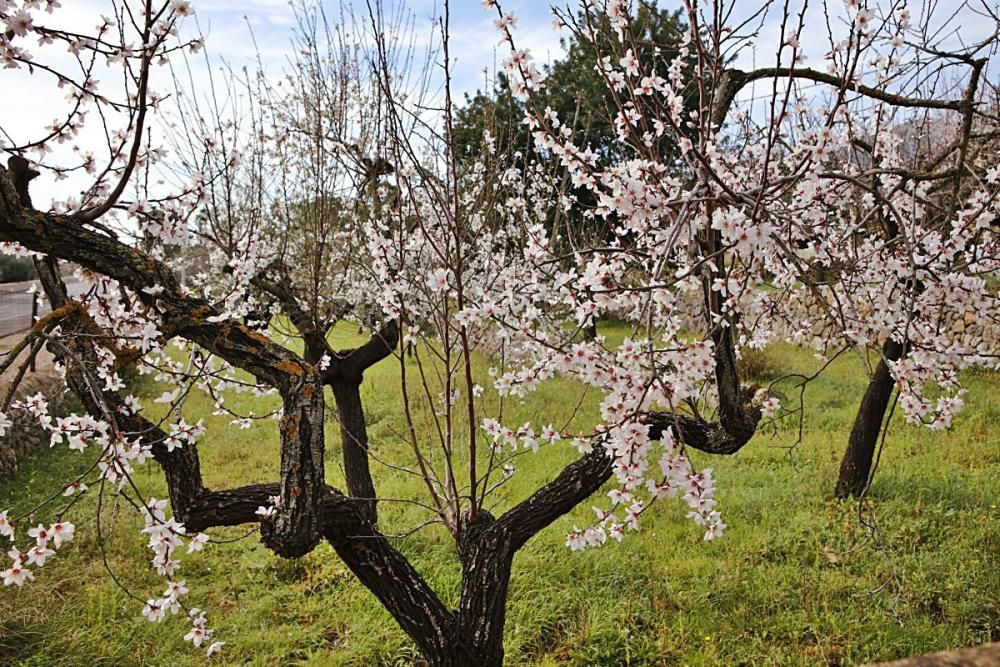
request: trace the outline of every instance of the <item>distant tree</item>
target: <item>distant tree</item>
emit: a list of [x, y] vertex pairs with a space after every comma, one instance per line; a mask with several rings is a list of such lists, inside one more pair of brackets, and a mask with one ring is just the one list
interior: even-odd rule
[[[561, 41], [567, 55], [545, 68], [545, 87], [539, 90], [532, 108], [549, 108], [573, 129], [577, 143], [597, 153], [600, 165], [608, 164], [623, 156], [615, 121], [620, 93], [611, 87], [595, 66], [595, 60], [606, 56], [597, 46], [613, 34], [614, 29], [607, 17], [590, 15], [579, 12], [575, 29], [590, 29], [591, 34], [572, 33]], [[483, 134], [487, 129], [500, 148], [526, 153], [534, 150], [532, 131], [523, 121], [528, 109], [525, 102], [514, 96], [508, 72], [498, 72], [493, 92], [476, 91], [456, 113], [454, 137], [458, 159], [474, 159], [484, 151]], [[686, 29], [680, 11], [672, 11], [642, 2], [633, 17], [638, 58], [644, 62], [657, 62], [654, 73], [666, 78], [669, 64], [675, 57]], [[663, 162], [675, 161], [679, 155], [674, 137], [664, 136], [656, 143]]]
[[[981, 181], [971, 178], [969, 174], [991, 172], [995, 178], [1000, 152], [1000, 131], [992, 121], [997, 117], [996, 89], [976, 87], [989, 60], [968, 58], [965, 63], [971, 68], [970, 82], [963, 91], [967, 106], [963, 116], [929, 111], [885, 132], [896, 141], [907, 169], [901, 175], [922, 174], [923, 180], [937, 183], [924, 194], [929, 227], [945, 228], [964, 202], [985, 198]], [[912, 340], [921, 336], [888, 337], [882, 345], [880, 357], [869, 373], [869, 382], [859, 404], [841, 463], [834, 491], [838, 498], [865, 495], [872, 480], [879, 444], [887, 432], [888, 421], [896, 407], [893, 401], [894, 390], [904, 388], [895, 395], [911, 423], [925, 423], [933, 428], [946, 428], [951, 421], [938, 421], [929, 401], [914, 396], [905, 375], [909, 366], [922, 366], [931, 344], [914, 345]], [[891, 214], [879, 214], [867, 233], [891, 243], [899, 241], [902, 232]], [[982, 328], [966, 327], [965, 319], [973, 320], [971, 313], [946, 324], [936, 323], [936, 328], [947, 328], [946, 336], [968, 341], [986, 333]], [[955, 301], [954, 310], [961, 311], [962, 301], [969, 288], [961, 283], [955, 274], [955, 291], [947, 296]], [[977, 240], [970, 255], [988, 254], [995, 245], [987, 235], [985, 240]], [[987, 212], [980, 226], [984, 229], [998, 226], [1000, 218]], [[913, 279], [911, 289], [921, 296], [929, 290], [923, 279]], [[870, 142], [859, 142], [857, 149], [865, 159], [869, 157]], [[955, 380], [946, 367], [939, 380], [944, 387]], [[885, 186], [878, 177], [871, 177], [870, 186], [875, 193]], [[983, 117], [976, 117], [972, 110], [977, 97]], [[966, 280], [982, 280], [981, 274], [970, 270]], [[960, 407], [962, 400], [958, 395], [954, 400]]]
[[27, 257], [20, 257], [3, 254], [0, 254], [0, 283], [19, 282], [30, 280], [35, 276], [34, 266], [31, 258]]
[[[592, 151], [595, 166], [605, 167], [623, 158], [622, 128], [615, 121], [623, 92], [612, 85], [595, 65], [601, 58], [613, 56], [600, 47], [613, 37], [615, 30], [607, 16], [579, 11], [571, 26], [557, 19], [568, 34], [562, 41], [566, 55], [545, 68], [545, 85], [536, 91], [531, 108], [536, 114], [548, 109], [572, 130], [577, 144]], [[456, 110], [453, 133], [456, 157], [464, 164], [473, 164], [487, 151], [491, 150], [522, 157], [535, 154], [534, 130], [524, 120], [529, 114], [529, 105], [511, 86], [511, 64], [497, 74], [493, 90], [466, 96], [465, 105]], [[664, 9], [650, 3], [641, 3], [634, 15], [634, 47], [638, 58], [653, 65], [650, 74], [666, 79], [686, 30], [682, 12]], [[616, 217], [596, 218], [585, 212], [594, 209], [597, 203], [590, 189], [578, 187], [564, 176], [560, 189], [578, 205], [569, 210], [552, 210], [548, 224], [555, 237], [561, 235], [571, 245], [581, 245], [588, 239], [609, 239], [611, 226]], [[667, 133], [651, 139], [660, 163], [683, 169], [675, 137]], [[636, 108], [643, 114], [653, 112], [639, 101]], [[694, 98], [684, 94], [685, 103], [693, 108]], [[485, 145], [484, 138], [492, 141], [492, 148]]]

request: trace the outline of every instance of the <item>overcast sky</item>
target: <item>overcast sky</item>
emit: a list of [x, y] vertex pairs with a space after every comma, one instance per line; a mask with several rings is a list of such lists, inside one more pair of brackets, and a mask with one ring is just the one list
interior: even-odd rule
[[[295, 26], [295, 16], [287, 0], [197, 0], [198, 23], [209, 36], [208, 46], [211, 51], [235, 62], [241, 60], [252, 61], [255, 49], [247, 38], [249, 22], [265, 57], [279, 67], [287, 53], [290, 32]], [[479, 0], [452, 0], [450, 12], [451, 34], [451, 50], [455, 63], [455, 87], [460, 92], [471, 92], [483, 86], [482, 68], [492, 66], [506, 56], [504, 48], [498, 45], [498, 34], [493, 24], [496, 14], [483, 8]], [[543, 61], [560, 56], [559, 34], [554, 30], [548, 2], [534, 0], [508, 0], [503, 3], [505, 11], [519, 17], [518, 38], [537, 58]], [[416, 30], [427, 38], [434, 29], [433, 21], [441, 16], [441, 2], [437, 0], [405, 0], [404, 5], [412, 13]], [[364, 0], [347, 1], [358, 15], [366, 16], [367, 10]], [[327, 0], [327, 6], [335, 7], [338, 0]], [[101, 0], [83, 0], [88, 3], [99, 4]]]
[[[278, 74], [286, 67], [296, 16], [288, 0], [191, 0], [197, 15], [184, 21], [183, 33], [193, 37], [199, 30], [206, 35], [206, 50], [215, 63], [224, 60], [238, 70], [244, 65], [254, 67], [258, 52], [270, 72]], [[478, 0], [453, 0], [450, 15], [454, 89], [458, 97], [484, 87], [486, 79], [483, 68], [493, 71], [506, 54], [504, 47], [498, 45], [498, 34], [493, 24], [495, 14], [484, 9]], [[66, 89], [57, 88], [44, 72], [29, 73], [23, 68], [17, 71], [0, 69], [6, 99], [12, 102], [0, 105], [0, 128], [16, 145], [38, 137], [66, 110]], [[520, 17], [519, 41], [543, 63], [562, 54], [547, 4], [530, 0], [508, 0], [504, 8]], [[91, 34], [103, 15], [111, 15], [109, 0], [62, 0], [62, 7], [53, 15], [37, 12], [38, 24]], [[404, 4], [412, 16], [414, 32], [418, 39], [430, 40], [436, 28], [433, 22], [441, 13], [440, 3], [435, 0], [406, 0]], [[49, 201], [74, 195], [85, 185], [85, 180], [55, 181], [51, 174], [44, 172], [33, 187], [36, 205], [46, 205]], [[37, 48], [32, 40], [24, 44], [38, 62], [54, 62], [70, 71], [75, 69], [64, 47]], [[96, 127], [86, 128], [77, 141], [84, 149], [89, 140], [103, 143], [103, 133]], [[360, 17], [368, 16], [365, 0], [345, 1]], [[153, 90], [170, 92], [169, 74], [165, 80], [153, 81]], [[193, 58], [191, 67], [204, 69], [204, 60]], [[338, 0], [328, 0], [325, 4], [332, 11], [339, 5]], [[55, 147], [58, 152], [67, 151], [68, 145]], [[204, 72], [195, 71], [196, 78], [204, 76]]]
[[[198, 28], [207, 35], [206, 49], [213, 59], [223, 59], [234, 66], [254, 65], [258, 50], [268, 70], [277, 74], [286, 64], [295, 17], [288, 0], [192, 0], [197, 16], [186, 21], [184, 32], [192, 35]], [[492, 72], [506, 56], [506, 45], [498, 45], [498, 34], [493, 24], [496, 14], [483, 8], [480, 0], [451, 0], [451, 49], [454, 87], [457, 97], [486, 86], [485, 68]], [[65, 109], [65, 90], [57, 89], [44, 74], [28, 75], [26, 71], [0, 70], [7, 102], [0, 106], [0, 127], [17, 142], [36, 136]], [[560, 35], [554, 28], [548, 2], [533, 0], [503, 0], [504, 11], [518, 17], [517, 38], [519, 46], [529, 48], [536, 61], [544, 63], [561, 57]], [[936, 5], [935, 13], [943, 20], [954, 18], [951, 42], [981, 40], [991, 29], [990, 23], [968, 11], [959, 11], [963, 4], [960, 0], [920, 0], [910, 3], [916, 13], [924, 1]], [[107, 0], [62, 0], [63, 7], [52, 19], [41, 13], [38, 18], [56, 22], [58, 27], [71, 27], [82, 32], [96, 25], [102, 13], [109, 13]], [[755, 51], [745, 51], [737, 64], [743, 68], [773, 63], [780, 32], [780, 10], [783, 3], [775, 3], [761, 29]], [[823, 70], [822, 56], [828, 47], [822, 3], [812, 2], [802, 41], [809, 65]], [[408, 0], [404, 3], [413, 16], [415, 34], [421, 40], [429, 40], [436, 29], [432, 21], [441, 11], [440, 0]], [[82, 185], [70, 183], [56, 184], [50, 175], [43, 175], [36, 187], [38, 204], [78, 191]], [[736, 12], [753, 13], [762, 4], [756, 0], [738, 0]], [[831, 0], [833, 22], [845, 14], [844, 0]], [[353, 0], [354, 11], [361, 16], [368, 15], [365, 0]], [[170, 84], [168, 80], [154, 83], [154, 89], [169, 93]], [[680, 0], [662, 0], [659, 5], [668, 8], [680, 7]], [[796, 12], [801, 2], [791, 1], [790, 5]], [[337, 0], [328, 0], [327, 6], [337, 7]], [[203, 68], [203, 61], [195, 60], [192, 65]], [[82, 135], [78, 143], [85, 144], [88, 136]]]

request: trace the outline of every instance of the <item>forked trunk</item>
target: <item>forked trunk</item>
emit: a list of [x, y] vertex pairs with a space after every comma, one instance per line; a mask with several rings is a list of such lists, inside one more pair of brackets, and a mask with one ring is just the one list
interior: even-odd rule
[[347, 565], [388, 610], [419, 649], [424, 659], [432, 667], [501, 667], [504, 659], [503, 642], [506, 602], [515, 544], [512, 535], [485, 512], [467, 524], [458, 540], [458, 549], [462, 567], [462, 591], [458, 610], [448, 609], [419, 574], [391, 544], [387, 538], [374, 530], [357, 503], [349, 509], [340, 508], [328, 535], [333, 546]]

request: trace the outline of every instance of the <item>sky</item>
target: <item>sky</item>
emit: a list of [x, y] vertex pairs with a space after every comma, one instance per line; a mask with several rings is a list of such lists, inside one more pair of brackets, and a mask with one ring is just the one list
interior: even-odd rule
[[[197, 18], [202, 29], [208, 36], [208, 49], [233, 62], [241, 60], [251, 62], [255, 55], [253, 46], [246, 37], [248, 23], [252, 28], [266, 61], [279, 68], [288, 51], [289, 35], [295, 24], [295, 16], [287, 0], [241, 0], [238, 11], [233, 10], [234, 3], [229, 0], [197, 0]], [[450, 9], [451, 51], [454, 62], [454, 85], [458, 93], [470, 93], [484, 86], [483, 67], [493, 69], [506, 56], [504, 46], [498, 44], [498, 34], [493, 24], [496, 14], [491, 10], [485, 10], [479, 0], [452, 0]], [[548, 3], [535, 0], [510, 0], [503, 3], [504, 10], [519, 17], [518, 38], [538, 60], [546, 62], [561, 55], [560, 36], [554, 29]], [[408, 0], [403, 4], [412, 15], [417, 33], [426, 38], [442, 14], [441, 2], [437, 0]], [[363, 0], [344, 0], [359, 16], [365, 16], [368, 10]], [[327, 0], [327, 6], [335, 7], [338, 0]], [[99, 0], [82, 0], [93, 4]]]
[[[217, 67], [223, 60], [237, 71], [245, 65], [253, 69], [259, 55], [268, 73], [279, 75], [287, 68], [296, 16], [289, 0], [191, 0], [196, 16], [185, 19], [181, 32], [189, 36], [206, 35], [206, 52]], [[484, 9], [479, 0], [452, 0], [450, 13], [453, 90], [457, 98], [487, 86], [484, 68], [494, 71], [506, 55], [493, 23], [496, 15]], [[0, 70], [6, 99], [14, 101], [0, 105], [0, 142], [19, 144], [38, 137], [67, 110], [66, 90], [56, 87], [44, 72], [22, 70]], [[503, 5], [521, 19], [520, 40], [542, 63], [561, 56], [560, 35], [554, 31], [548, 4], [527, 0], [511, 0]], [[102, 15], [111, 15], [109, 0], [62, 0], [62, 7], [51, 16], [37, 11], [37, 23], [91, 35]], [[402, 0], [413, 21], [414, 35], [426, 45], [435, 30], [435, 19], [441, 17], [441, 3], [437, 0]], [[77, 194], [89, 181], [73, 177], [59, 182], [45, 171], [32, 187], [36, 206]], [[76, 68], [63, 47], [37, 48], [33, 39], [24, 43], [38, 63], [54, 64], [71, 72]], [[81, 147], [105, 144], [103, 132], [91, 122], [77, 139]], [[195, 57], [192, 61], [197, 87], [205, 87], [207, 80], [203, 59]], [[364, 0], [343, 0], [361, 18], [367, 17], [367, 6]], [[169, 93], [172, 86], [167, 75], [159, 84], [154, 80], [153, 89]], [[54, 155], [69, 154], [68, 145], [56, 146]], [[323, 0], [330, 12], [339, 5], [339, 0]]]
[[[254, 65], [259, 54], [268, 72], [279, 75], [286, 67], [296, 15], [287, 0], [191, 0], [197, 15], [187, 19], [183, 29], [187, 34], [205, 33], [207, 52], [216, 64], [224, 60], [235, 68]], [[479, 0], [451, 0], [450, 14], [453, 91], [457, 97], [487, 87], [487, 72], [495, 72], [507, 53], [506, 45], [498, 44], [494, 10], [485, 10]], [[0, 106], [0, 127], [16, 140], [37, 135], [65, 109], [64, 90], [57, 89], [44, 74], [0, 70], [8, 103]], [[560, 39], [563, 35], [555, 30], [548, 2], [533, 0], [503, 0], [504, 12], [519, 17], [516, 34], [519, 47], [529, 49], [537, 62], [547, 63], [563, 55]], [[912, 0], [914, 11], [924, 2], [936, 3], [936, 15], [954, 19], [955, 33], [948, 39], [970, 41], [981, 39], [992, 27], [965, 9], [961, 0]], [[736, 64], [744, 69], [763, 64], [773, 64], [780, 33], [780, 3], [776, 1], [762, 25], [755, 50], [743, 52]], [[95, 26], [101, 13], [109, 13], [109, 0], [62, 0], [63, 6], [51, 20], [65, 27]], [[823, 69], [823, 55], [828, 43], [820, 1], [809, 2], [811, 16], [801, 41], [807, 57], [805, 65]], [[441, 16], [442, 0], [401, 0], [412, 15], [415, 36], [426, 44], [436, 29], [433, 21]], [[74, 181], [58, 183], [44, 174], [35, 187], [44, 192], [37, 203], [77, 193], [82, 186]], [[758, 0], [737, 0], [734, 18], [754, 12], [762, 3]], [[368, 16], [365, 0], [343, 0], [360, 17]], [[834, 22], [846, 13], [845, 0], [830, 0]], [[103, 140], [103, 133], [92, 127], [80, 137], [81, 145], [92, 140], [86, 133], [93, 130], [98, 141]], [[680, 6], [680, 0], [661, 0], [660, 6], [672, 9]], [[207, 78], [203, 70], [195, 74], [200, 86]], [[161, 92], [169, 92], [169, 80], [158, 85]], [[336, 7], [339, 0], [325, 0], [326, 7]], [[790, 0], [790, 6], [796, 11], [802, 0]], [[55, 59], [69, 57], [65, 54], [54, 54]], [[755, 89], [747, 92], [752, 96], [761, 93]], [[203, 60], [192, 64], [203, 69]]]

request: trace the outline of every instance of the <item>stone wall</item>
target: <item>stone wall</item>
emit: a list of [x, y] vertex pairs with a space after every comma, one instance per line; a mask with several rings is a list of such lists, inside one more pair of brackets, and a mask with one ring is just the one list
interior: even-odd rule
[[[762, 329], [774, 332], [774, 338], [809, 346], [826, 341], [839, 345], [843, 337], [843, 321], [869, 321], [872, 314], [870, 305], [863, 303], [853, 305], [841, 304], [842, 312], [830, 311], [826, 303], [836, 303], [836, 299], [829, 297], [824, 300], [805, 290], [796, 290], [790, 294], [772, 293], [756, 293], [752, 305], [744, 303], [741, 307], [744, 317], [743, 326], [752, 329], [755, 324]], [[942, 311], [938, 320], [933, 323], [934, 330], [948, 333], [948, 339], [966, 351], [974, 350], [981, 355], [997, 358], [1000, 354], [1000, 325], [995, 320], [995, 314], [972, 312], [960, 312], [951, 309]], [[678, 304], [681, 315], [682, 328], [692, 331], [703, 331], [706, 325], [701, 291], [678, 294]], [[753, 321], [745, 314], [753, 314]]]
[[1000, 664], [1000, 642], [979, 646], [909, 658], [897, 661], [875, 665], [870, 665], [867, 667], [995, 667]]
[[[49, 443], [49, 436], [24, 410], [8, 410], [8, 416], [14, 423], [0, 439], [0, 477], [10, 474], [32, 457], [39, 448], [47, 447]], [[48, 399], [51, 413], [59, 414], [68, 402], [68, 393], [62, 381], [53, 370], [49, 369], [26, 375], [15, 393], [15, 400], [20, 400], [40, 392]]]

